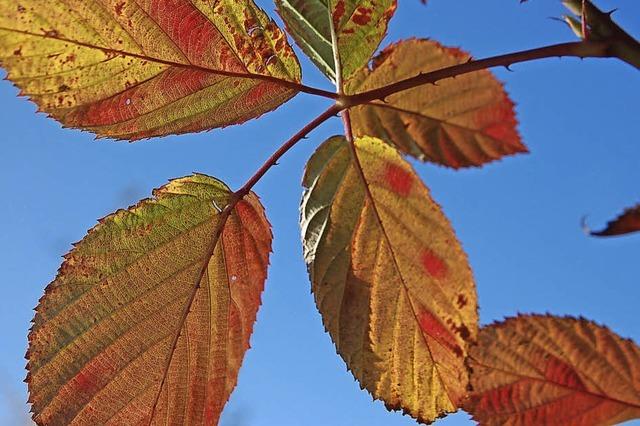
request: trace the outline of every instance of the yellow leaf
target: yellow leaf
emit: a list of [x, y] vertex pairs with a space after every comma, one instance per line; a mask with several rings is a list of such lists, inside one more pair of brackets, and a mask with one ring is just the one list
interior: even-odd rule
[[[393, 94], [385, 99], [353, 108], [351, 114], [354, 133], [358, 136], [368, 135], [378, 137], [392, 144], [402, 152], [423, 160], [454, 168], [478, 166], [505, 156], [527, 151], [518, 134], [514, 106], [498, 80], [487, 69], [449, 79], [439, 81], [436, 85], [422, 86]], [[373, 62], [373, 70], [365, 69], [348, 84], [348, 92], [353, 93], [376, 89], [424, 73], [467, 62], [471, 57], [459, 49], [443, 47], [435, 41], [411, 39], [387, 47]]]
[[66, 257], [55, 280], [49, 285], [37, 309], [29, 339], [27, 379], [35, 422], [42, 425], [112, 425], [169, 424], [216, 425], [223, 407], [236, 384], [238, 371], [249, 342], [264, 284], [271, 245], [270, 228], [257, 197], [251, 194], [237, 204], [222, 227], [220, 209], [226, 205], [231, 193], [222, 182], [202, 174], [172, 181], [154, 192], [155, 197], [102, 219]]
[[278, 81], [300, 82], [300, 67], [284, 33], [250, 0], [147, 0], [0, 0], [0, 64], [7, 69], [9, 78], [42, 110], [67, 126], [88, 130], [100, 136], [132, 140], [151, 137], [199, 131], [243, 122], [273, 109], [294, 95], [296, 91], [279, 85]]
[[301, 221], [305, 259], [308, 265], [314, 295], [324, 323], [340, 354], [362, 386], [392, 409], [401, 409], [420, 421], [429, 422], [445, 413], [454, 411], [465, 394], [468, 379], [464, 361], [467, 351], [467, 342], [475, 338], [477, 331], [477, 301], [473, 279], [465, 256], [448, 221], [413, 170], [392, 147], [375, 138], [365, 137], [355, 141], [355, 151], [343, 137], [334, 137], [323, 144], [309, 161], [303, 183], [306, 188], [301, 208]]
[[640, 348], [631, 341], [620, 337], [606, 328], [584, 319], [523, 315], [480, 329], [477, 346], [470, 349], [471, 383], [474, 391], [465, 407], [482, 425], [612, 425], [640, 416]]

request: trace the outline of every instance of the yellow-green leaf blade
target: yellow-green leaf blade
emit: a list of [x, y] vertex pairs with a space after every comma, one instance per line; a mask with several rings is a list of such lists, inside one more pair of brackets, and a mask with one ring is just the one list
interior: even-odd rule
[[392, 409], [401, 409], [421, 421], [432, 421], [442, 414], [454, 411], [465, 394], [468, 379], [464, 361], [468, 341], [473, 340], [477, 331], [477, 302], [474, 283], [466, 258], [449, 223], [413, 170], [392, 147], [375, 138], [360, 138], [356, 142], [358, 162], [344, 137], [336, 137], [325, 142], [309, 160], [303, 182], [305, 189], [301, 210], [301, 221], [305, 259], [308, 265], [314, 295], [325, 325], [345, 362], [362, 386]]
[[[345, 81], [366, 65], [386, 34], [387, 26], [396, 9], [397, 0], [277, 0], [278, 10], [286, 24], [289, 32], [301, 48], [326, 75], [335, 82], [338, 73]], [[336, 69], [336, 53], [340, 65], [339, 74]]]
[[477, 345], [470, 349], [471, 381], [473, 392], [464, 407], [480, 424], [493, 425], [511, 424], [519, 425], [561, 424], [566, 425], [610, 425], [640, 417], [640, 348], [630, 340], [622, 338], [606, 328], [584, 319], [537, 315], [522, 315], [481, 329]]
[[[487, 69], [441, 81], [434, 85], [422, 86], [394, 94], [381, 101], [353, 108], [351, 114], [354, 134], [376, 136], [392, 144], [402, 152], [420, 159], [455, 168], [477, 166], [496, 160], [504, 156], [528, 151], [521, 142], [513, 105], [502, 85]], [[463, 63], [472, 57], [458, 49], [444, 47], [435, 41], [411, 39], [387, 47], [373, 62], [373, 70], [365, 69], [346, 85], [350, 93], [360, 92], [377, 88], [424, 73]]]
[[271, 231], [257, 197], [251, 194], [237, 204], [222, 228], [211, 257], [207, 257], [222, 216], [218, 211], [228, 203], [231, 192], [222, 182], [201, 174], [175, 180], [154, 192], [155, 197], [102, 219], [66, 257], [57, 277], [48, 287], [38, 306], [29, 338], [28, 383], [34, 418], [39, 425], [69, 424], [84, 425], [107, 424], [216, 424], [223, 407], [235, 385], [244, 353], [247, 349], [264, 284], [271, 245]]
[[283, 33], [267, 15], [250, 0], [223, 0], [212, 2], [201, 0], [155, 0], [140, 2], [133, 0], [23, 0], [18, 3], [10, 0], [0, 0], [0, 65], [7, 69], [8, 76], [39, 108], [67, 126], [88, 130], [100, 136], [132, 140], [149, 137], [200, 131], [242, 122], [274, 109], [294, 95], [296, 91], [279, 85], [278, 81], [300, 82], [300, 69], [297, 60]]

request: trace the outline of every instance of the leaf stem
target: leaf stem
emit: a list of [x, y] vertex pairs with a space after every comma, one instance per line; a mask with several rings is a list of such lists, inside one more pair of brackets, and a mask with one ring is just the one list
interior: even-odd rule
[[378, 99], [383, 100], [393, 94], [427, 84], [433, 84], [441, 80], [493, 67], [502, 66], [507, 67], [513, 64], [545, 58], [566, 56], [583, 58], [588, 57], [612, 57], [616, 55], [610, 50], [611, 43], [607, 41], [585, 41], [556, 44], [534, 49], [527, 50], [476, 60], [471, 60], [466, 63], [444, 68], [431, 72], [425, 73], [382, 87], [353, 95], [342, 95], [337, 102], [344, 108], [351, 107], [367, 103]]
[[334, 104], [302, 128], [271, 155], [249, 180], [239, 189], [233, 194], [239, 199], [240, 199], [249, 193], [252, 188], [281, 157], [291, 148], [308, 134], [330, 118], [338, 114], [342, 108], [336, 104]]

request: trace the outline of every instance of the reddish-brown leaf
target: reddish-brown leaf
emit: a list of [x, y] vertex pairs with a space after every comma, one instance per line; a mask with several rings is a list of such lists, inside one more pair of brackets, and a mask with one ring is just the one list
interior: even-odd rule
[[622, 214], [615, 219], [609, 222], [604, 230], [590, 232], [591, 235], [598, 236], [615, 236], [627, 234], [640, 231], [640, 204], [624, 210]]
[[473, 391], [465, 407], [481, 425], [609, 425], [640, 417], [640, 348], [630, 340], [624, 339], [605, 328], [587, 320], [536, 315], [513, 318], [481, 329], [477, 346], [470, 348], [471, 383]]

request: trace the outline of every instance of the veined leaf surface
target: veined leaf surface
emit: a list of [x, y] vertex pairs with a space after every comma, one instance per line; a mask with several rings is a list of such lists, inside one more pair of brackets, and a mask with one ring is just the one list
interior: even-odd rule
[[470, 348], [471, 382], [474, 391], [465, 407], [481, 425], [612, 425], [640, 416], [640, 348], [631, 341], [620, 337], [604, 327], [583, 319], [525, 315], [480, 329], [477, 345]]
[[148, 137], [199, 131], [242, 122], [273, 109], [294, 95], [296, 91], [279, 85], [278, 81], [300, 82], [300, 67], [284, 33], [250, 0], [0, 0], [0, 64], [7, 69], [9, 78], [43, 111], [67, 126], [88, 130], [100, 136], [133, 140]]
[[[358, 136], [368, 135], [378, 137], [394, 145], [402, 152], [423, 160], [455, 168], [478, 166], [505, 156], [527, 151], [518, 134], [514, 106], [498, 80], [487, 69], [441, 81], [434, 85], [422, 86], [396, 93], [381, 101], [353, 108], [351, 114], [354, 133]], [[466, 62], [470, 59], [470, 55], [458, 49], [444, 47], [435, 41], [411, 39], [389, 46], [373, 60], [373, 69], [364, 69], [346, 86], [350, 94], [374, 89], [418, 75]]]
[[251, 193], [235, 206], [222, 228], [219, 209], [227, 205], [231, 192], [221, 181], [202, 175], [195, 175], [172, 181], [154, 192], [155, 197], [102, 219], [66, 257], [55, 280], [49, 285], [37, 309], [29, 340], [27, 379], [35, 422], [42, 425], [110, 425], [171, 424], [207, 425], [217, 424], [221, 411], [236, 383], [239, 369], [251, 335], [264, 284], [271, 245], [271, 230], [257, 197]]
[[465, 256], [448, 221], [412, 169], [391, 146], [375, 138], [362, 138], [355, 141], [356, 156], [345, 138], [335, 137], [325, 142], [309, 160], [303, 182], [305, 190], [301, 208], [301, 223], [305, 259], [309, 270], [314, 296], [325, 326], [350, 370], [359, 381], [375, 398], [383, 400], [389, 409], [401, 409], [420, 421], [430, 422], [445, 413], [455, 411], [466, 392], [468, 379], [464, 361], [467, 351], [467, 343], [475, 338], [477, 331], [477, 301], [473, 279]]
[[[395, 12], [397, 0], [276, 0], [279, 12], [286, 24], [289, 32], [301, 48], [324, 73], [335, 82], [337, 78], [337, 68], [343, 80], [350, 78], [353, 74], [366, 65], [386, 34], [387, 24]], [[337, 49], [337, 58], [340, 67], [336, 68], [336, 57], [334, 45]]]
[[605, 228], [599, 231], [595, 231], [591, 232], [591, 235], [598, 236], [615, 236], [627, 234], [640, 231], [640, 204], [626, 209], [623, 213], [613, 220], [609, 222]]

